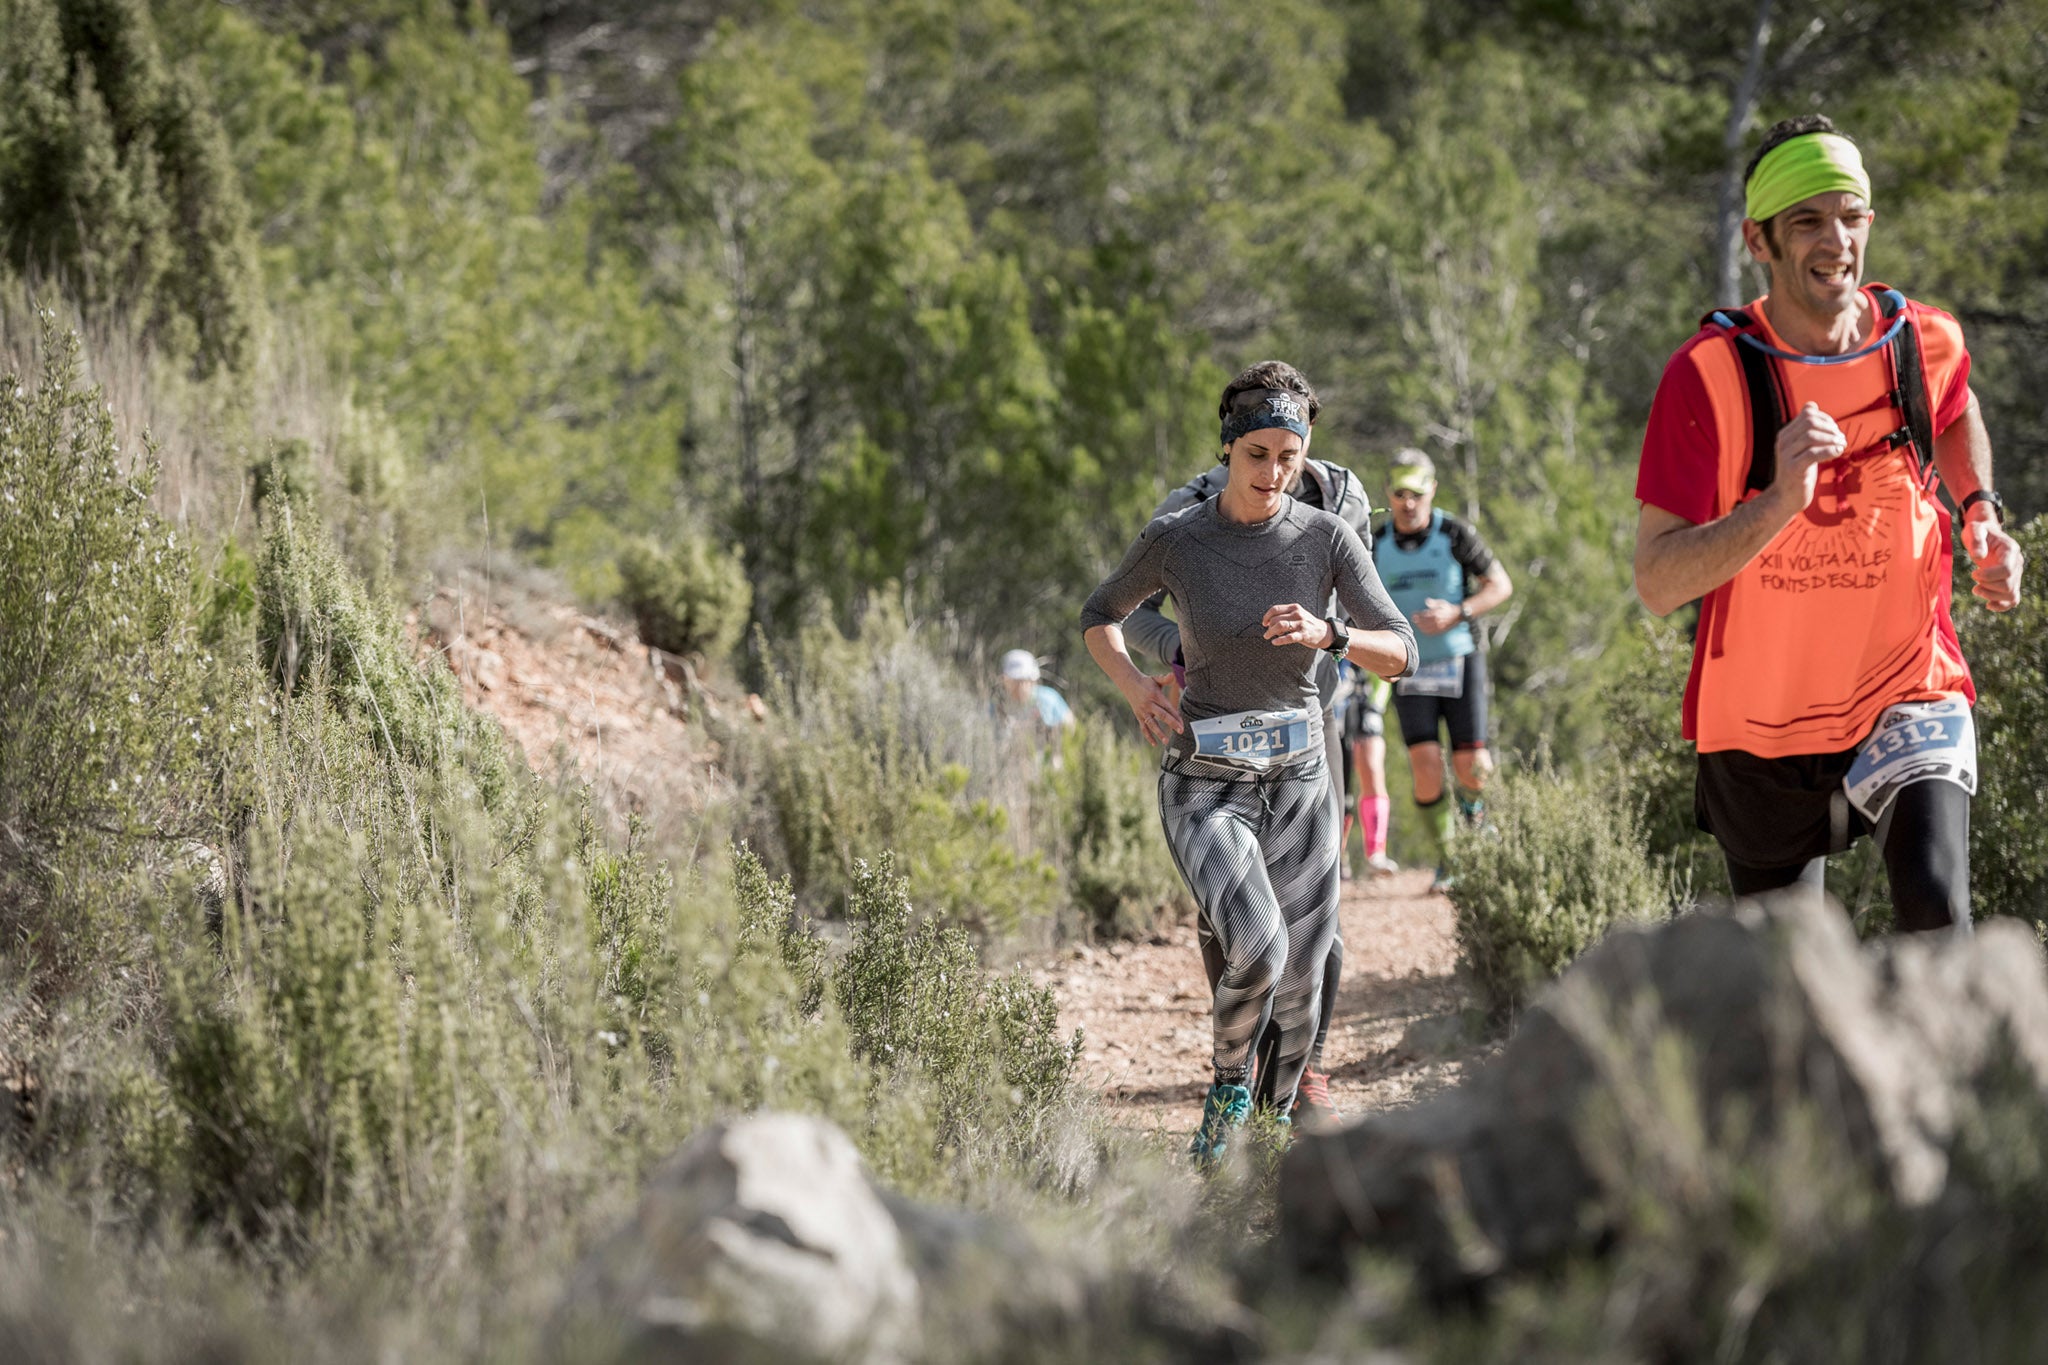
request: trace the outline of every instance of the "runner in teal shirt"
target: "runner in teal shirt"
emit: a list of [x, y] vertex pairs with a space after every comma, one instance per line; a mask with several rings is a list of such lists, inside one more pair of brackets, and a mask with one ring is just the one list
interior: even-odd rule
[[1445, 793], [1441, 730], [1450, 731], [1459, 810], [1472, 826], [1483, 818], [1483, 788], [1493, 765], [1488, 748], [1488, 683], [1484, 653], [1479, 650], [1470, 621], [1506, 601], [1514, 589], [1508, 575], [1469, 523], [1433, 507], [1436, 479], [1433, 463], [1423, 451], [1405, 450], [1395, 455], [1389, 483], [1391, 519], [1373, 529], [1373, 555], [1382, 581], [1400, 611], [1416, 627], [1419, 659], [1415, 674], [1394, 684], [1394, 704], [1409, 752], [1415, 802], [1424, 815], [1438, 853], [1436, 890], [1446, 885], [1444, 861], [1452, 826], [1452, 809]]

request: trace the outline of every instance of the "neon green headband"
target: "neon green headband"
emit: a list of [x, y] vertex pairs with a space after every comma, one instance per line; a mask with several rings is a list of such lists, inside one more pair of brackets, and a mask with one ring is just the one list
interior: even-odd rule
[[1848, 192], [1858, 194], [1868, 203], [1871, 196], [1870, 182], [1857, 146], [1844, 136], [1824, 132], [1797, 136], [1775, 147], [1760, 160], [1746, 187], [1746, 216], [1760, 224], [1804, 200], [1823, 193]]
[[1434, 475], [1418, 465], [1395, 466], [1390, 472], [1389, 488], [1405, 488], [1420, 492], [1428, 492], [1435, 487]]

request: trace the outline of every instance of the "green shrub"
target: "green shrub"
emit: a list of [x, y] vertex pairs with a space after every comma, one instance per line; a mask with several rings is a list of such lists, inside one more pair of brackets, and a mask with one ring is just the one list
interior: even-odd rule
[[1972, 893], [1977, 915], [2014, 915], [2048, 926], [2048, 601], [2042, 593], [2048, 574], [2048, 515], [2015, 531], [2028, 556], [2024, 597], [2012, 612], [1994, 616], [1968, 596], [1966, 571], [1960, 575], [1955, 609], [1960, 637], [1978, 687], [1979, 792], [1972, 806]]
[[741, 834], [788, 873], [800, 904], [821, 915], [842, 905], [855, 883], [857, 861], [880, 849], [897, 850], [914, 899], [929, 913], [994, 941], [1019, 935], [1046, 938], [1060, 903], [1058, 871], [1034, 843], [1031, 822], [1011, 815], [1027, 808], [1035, 772], [1033, 756], [1009, 745], [990, 706], [918, 640], [900, 618], [877, 610], [858, 640], [846, 640], [828, 626], [805, 633], [800, 666], [780, 675], [770, 689], [773, 715], [765, 728], [735, 735], [733, 773], [749, 802], [741, 818]]
[[206, 777], [206, 754], [223, 722], [206, 688], [214, 670], [192, 624], [190, 543], [158, 516], [149, 502], [157, 467], [149, 456], [123, 458], [102, 392], [80, 384], [78, 340], [46, 322], [44, 369], [33, 381], [17, 374], [0, 383], [0, 931], [10, 943], [31, 931], [18, 915], [35, 916], [42, 951], [63, 953], [81, 926], [73, 915], [39, 915], [34, 908], [68, 886], [74, 911], [83, 907], [84, 880], [117, 874], [135, 852], [192, 836], [203, 827], [198, 808]]
[[821, 915], [849, 894], [855, 860], [874, 848], [897, 850], [915, 902], [992, 942], [1022, 935], [1043, 941], [1061, 908], [1071, 908], [1084, 932], [1117, 937], [1141, 934], [1187, 905], [1185, 889], [1158, 830], [1155, 754], [1107, 727], [1084, 722], [1065, 733], [1050, 754], [1002, 725], [999, 712], [893, 612], [877, 608], [854, 640], [825, 627], [806, 633], [797, 660], [770, 688], [774, 714], [764, 732], [740, 735], [733, 770], [750, 803], [741, 823], [752, 843], [788, 871], [798, 899]]
[[[322, 543], [273, 538], [259, 580], [260, 614], [274, 625], [283, 618], [317, 649], [290, 693], [252, 668], [242, 675], [257, 698], [254, 723], [237, 731], [221, 762], [236, 886], [213, 916], [174, 886], [125, 908], [154, 932], [148, 975], [161, 989], [138, 1036], [149, 1103], [126, 1105], [109, 1136], [135, 1167], [113, 1172], [141, 1205], [247, 1248], [271, 1247], [296, 1259], [332, 1237], [356, 1245], [411, 1246], [451, 1219], [469, 1235], [500, 1236], [507, 1211], [491, 1188], [514, 1190], [512, 1212], [550, 1182], [519, 1148], [526, 1139], [574, 1146], [585, 1134], [572, 1097], [613, 1065], [602, 1037], [660, 975], [632, 953], [666, 883], [642, 872], [632, 849], [612, 856], [527, 777], [515, 783], [494, 726], [441, 705], [439, 680], [413, 665], [395, 617], [374, 607]], [[284, 534], [308, 537], [304, 519]]]
[[1161, 917], [1193, 908], [1161, 833], [1157, 811], [1157, 761], [1153, 751], [1134, 744], [1113, 727], [1084, 721], [1062, 737], [1061, 762], [1045, 769], [1033, 802], [1044, 845], [1059, 851], [1069, 899], [1092, 934], [1115, 938], [1136, 936], [1154, 929]]
[[1495, 1018], [1509, 1018], [1532, 988], [1559, 973], [1617, 922], [1663, 915], [1672, 908], [1668, 874], [1645, 853], [1640, 815], [1629, 793], [1600, 778], [1543, 768], [1508, 772], [1489, 790], [1487, 830], [1460, 837], [1452, 846], [1450, 867], [1460, 953]]
[[[987, 978], [956, 929], [910, 935], [894, 900], [855, 956], [866, 964], [889, 935], [906, 936], [912, 978], [940, 984], [910, 1035], [852, 1034], [839, 1001], [872, 999], [842, 974], [757, 863], [735, 859], [736, 922], [719, 892], [671, 875], [635, 824], [622, 845], [607, 838], [585, 792], [547, 788], [510, 760], [495, 724], [465, 708], [446, 668], [418, 662], [396, 611], [367, 592], [304, 504], [285, 491], [267, 501], [261, 559], [221, 545], [201, 587], [190, 554], [149, 511], [147, 479], [122, 475], [104, 402], [75, 383], [75, 351], [57, 344], [37, 391], [0, 391], [0, 543], [8, 570], [0, 589], [8, 934], [0, 942], [0, 1065], [11, 1088], [0, 1095], [0, 1172], [85, 1182], [124, 1217], [283, 1266], [374, 1251], [430, 1268], [577, 1227], [594, 1189], [616, 1189], [714, 1116], [763, 1105], [821, 1112], [852, 1132], [878, 1170], [908, 1189], [935, 1189], [1038, 1132], [1046, 1109], [1063, 1107], [1073, 1064], [1050, 997], [1020, 980]], [[973, 840], [1002, 842], [1005, 815], [951, 771], [933, 771], [934, 811], [910, 807], [901, 829], [949, 831], [959, 848], [931, 861], [960, 898], [1018, 905], [1001, 861], [960, 857]], [[166, 856], [132, 877], [133, 852], [185, 834], [203, 853], [183, 872]], [[82, 922], [105, 930], [66, 956], [75, 971], [27, 984]], [[199, 625], [216, 648], [236, 654], [209, 668]]]
[[619, 558], [620, 597], [646, 643], [674, 654], [723, 656], [739, 638], [751, 607], [751, 590], [738, 554], [721, 550], [703, 538], [691, 536], [670, 550], [645, 540], [633, 542]]
[[[872, 1067], [869, 1112], [863, 1123], [870, 1158], [909, 1179], [943, 1150], [996, 1166], [1046, 1135], [1046, 1117], [1071, 1103], [1081, 1035], [1060, 1038], [1057, 999], [1019, 971], [999, 975], [981, 967], [968, 936], [958, 927], [918, 920], [894, 855], [858, 864], [851, 902], [854, 936], [837, 963], [807, 920], [799, 920], [787, 879], [772, 880], [758, 857], [742, 844], [732, 849], [732, 876], [740, 923], [739, 953], [773, 951], [794, 987], [799, 1012], [845, 1031], [845, 1047]], [[901, 1150], [917, 1129], [900, 1129], [886, 1140], [881, 1130], [908, 1105], [910, 1112], [930, 1111], [926, 1151]]]
[[637, 825], [622, 847], [607, 841], [584, 793], [554, 791], [523, 777], [495, 810], [446, 752], [434, 766], [394, 765], [380, 726], [326, 689], [308, 688], [278, 705], [278, 717], [240, 756], [255, 827], [218, 935], [209, 935], [196, 905], [173, 894], [148, 913], [159, 925], [150, 973], [163, 987], [140, 1057], [141, 1081], [116, 1095], [105, 1078], [81, 1071], [66, 1106], [106, 1116], [80, 1143], [95, 1154], [107, 1184], [149, 1209], [241, 1247], [301, 1259], [324, 1245], [426, 1251], [456, 1238], [482, 1249], [533, 1236], [593, 1187], [615, 1188], [716, 1116], [764, 1105], [823, 1113], [851, 1131], [878, 1168], [911, 1187], [942, 1186], [953, 1164], [937, 1126], [982, 1150], [1023, 1130], [983, 1072], [1046, 1089], [1026, 1067], [1036, 1035], [1018, 1027], [1019, 1002], [990, 988], [973, 957], [947, 959], [939, 975], [957, 990], [954, 1031], [921, 1035], [887, 1083], [842, 1021], [837, 999], [852, 989], [827, 968], [824, 945], [787, 916], [788, 899], [743, 852], [735, 856], [736, 921], [702, 885], [678, 883], [642, 846]]
[[[433, 1150], [447, 1144], [477, 1061], [441, 1032], [449, 982], [443, 953], [423, 953], [416, 936], [442, 928], [441, 918], [392, 893], [364, 903], [345, 833], [315, 824], [295, 841], [289, 878], [252, 878], [251, 912], [226, 916], [224, 951], [217, 960], [195, 923], [182, 923], [159, 957], [167, 987], [164, 1085], [177, 1121], [163, 1148], [170, 1160], [156, 1174], [165, 1195], [190, 1201], [179, 1212], [238, 1241], [297, 1243], [316, 1228], [339, 1231], [441, 1185]], [[265, 837], [252, 849], [254, 866], [275, 865], [279, 853]], [[406, 974], [420, 996], [408, 1003]], [[462, 1016], [463, 1033], [477, 1021]]]
[[1694, 745], [1682, 737], [1682, 702], [1692, 656], [1691, 642], [1673, 622], [1647, 619], [1640, 623], [1642, 647], [1636, 666], [1618, 671], [1603, 700], [1607, 772], [1640, 815], [1641, 833], [1650, 856], [1670, 867], [1674, 889], [1681, 899], [1701, 899], [1728, 892], [1725, 864], [1713, 839], [1697, 828], [1694, 797], [1696, 764]]
[[740, 913], [739, 945], [742, 952], [754, 945], [773, 944], [798, 988], [798, 1007], [806, 1017], [815, 1015], [823, 1004], [829, 982], [829, 962], [825, 942], [814, 933], [807, 917], [799, 921], [788, 879], [771, 880], [761, 860], [743, 843], [732, 849], [732, 873], [735, 897]]
[[833, 975], [836, 998], [847, 1022], [855, 1052], [890, 1075], [910, 1067], [929, 1079], [937, 1095], [939, 1141], [951, 1147], [988, 1134], [1009, 1139], [1043, 1109], [1066, 1097], [1080, 1054], [1080, 1036], [1059, 1040], [1057, 1003], [1049, 990], [1033, 986], [1021, 971], [998, 979], [982, 970], [968, 935], [959, 927], [915, 920], [906, 881], [896, 874], [894, 855], [884, 854], [878, 864], [858, 863], [849, 909], [854, 925], [853, 943]]
[[197, 629], [207, 649], [233, 654], [242, 646], [253, 646], [253, 629], [256, 616], [258, 564], [231, 536], [221, 541], [210, 555], [207, 570], [195, 583], [197, 600]]
[[444, 665], [417, 662], [394, 609], [372, 598], [323, 531], [307, 504], [286, 500], [271, 515], [257, 582], [257, 643], [261, 661], [287, 698], [311, 687], [366, 724], [393, 764], [427, 773], [454, 770], [475, 787], [487, 808], [496, 809], [510, 787], [511, 775], [501, 734], [495, 722], [463, 704], [455, 676]]

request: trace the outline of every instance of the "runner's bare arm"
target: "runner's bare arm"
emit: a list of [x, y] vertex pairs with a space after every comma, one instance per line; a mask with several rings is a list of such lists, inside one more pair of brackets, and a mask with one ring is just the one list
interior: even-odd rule
[[[1973, 592], [1993, 612], [2004, 612], [2018, 603], [2024, 558], [2016, 542], [2003, 530], [1993, 506], [1980, 502], [1966, 511], [1962, 528], [1963, 545], [1972, 561]], [[1993, 488], [1991, 445], [1976, 396], [1971, 392], [1965, 412], [1936, 438], [1935, 462], [1940, 478], [1952, 501], [1958, 506], [1975, 491]]]
[[1090, 627], [1083, 635], [1090, 654], [1127, 700], [1148, 743], [1162, 743], [1169, 730], [1179, 734], [1185, 728], [1178, 709], [1167, 697], [1161, 681], [1146, 674], [1135, 665], [1125, 644], [1122, 627], [1116, 623]]
[[1660, 617], [1712, 591], [1733, 578], [1812, 502], [1821, 464], [1846, 452], [1846, 442], [1835, 421], [1810, 402], [1780, 432], [1776, 448], [1776, 473], [1771, 486], [1718, 519], [1700, 525], [1649, 503], [1641, 507], [1634, 564], [1636, 589], [1646, 608]]
[[1436, 598], [1428, 598], [1422, 611], [1417, 612], [1413, 618], [1416, 628], [1426, 635], [1441, 635], [1467, 620], [1475, 618], [1505, 601], [1511, 595], [1513, 586], [1504, 568], [1495, 560], [1492, 568], [1478, 580], [1479, 586], [1472, 594], [1458, 603]]
[[1513, 584], [1505, 568], [1496, 560], [1493, 567], [1481, 580], [1478, 589], [1467, 597], [1463, 603], [1467, 618], [1478, 617], [1507, 601], [1513, 592]]

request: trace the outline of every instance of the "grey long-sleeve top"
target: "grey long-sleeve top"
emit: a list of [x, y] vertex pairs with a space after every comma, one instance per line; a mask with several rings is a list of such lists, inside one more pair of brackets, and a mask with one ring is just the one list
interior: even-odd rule
[[[1357, 532], [1338, 517], [1288, 498], [1276, 515], [1261, 523], [1234, 523], [1220, 516], [1220, 499], [1213, 498], [1152, 521], [1128, 551], [1121, 565], [1092, 593], [1081, 614], [1082, 629], [1123, 622], [1146, 599], [1162, 588], [1172, 593], [1180, 615], [1181, 644], [1188, 684], [1180, 705], [1185, 718], [1197, 720], [1249, 710], [1307, 708], [1319, 741], [1322, 710], [1316, 675], [1322, 652], [1302, 645], [1277, 646], [1265, 640], [1263, 616], [1273, 605], [1290, 602], [1316, 607], [1334, 595], [1357, 629], [1394, 631], [1404, 639], [1407, 655], [1402, 677], [1414, 670], [1417, 650], [1412, 626], [1392, 603]], [[1193, 739], [1184, 733], [1170, 738], [1168, 754], [1186, 757], [1193, 752]]]
[[[1368, 552], [1373, 548], [1369, 502], [1355, 476], [1339, 464], [1310, 458], [1293, 493], [1306, 506], [1332, 512], [1358, 532]], [[1174, 661], [1181, 647], [1178, 624], [1159, 610], [1168, 594], [1162, 591], [1147, 599], [1123, 622], [1127, 644], [1168, 664]], [[1219, 495], [1227, 484], [1228, 465], [1213, 465], [1167, 496], [1152, 514], [1154, 519]], [[1339, 671], [1333, 657], [1323, 654], [1317, 665], [1318, 688], [1326, 711], [1334, 705], [1339, 691]], [[1340, 619], [1346, 619], [1341, 603], [1326, 603], [1325, 612], [1334, 607]]]

